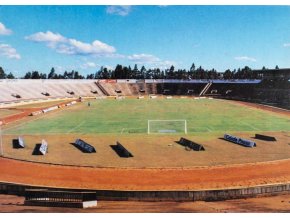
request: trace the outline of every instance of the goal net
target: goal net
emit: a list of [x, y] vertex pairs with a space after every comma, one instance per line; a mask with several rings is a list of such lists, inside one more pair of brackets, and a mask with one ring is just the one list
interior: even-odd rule
[[187, 134], [187, 124], [186, 120], [148, 120], [148, 124], [147, 133], [150, 134], [171, 133], [183, 133]]

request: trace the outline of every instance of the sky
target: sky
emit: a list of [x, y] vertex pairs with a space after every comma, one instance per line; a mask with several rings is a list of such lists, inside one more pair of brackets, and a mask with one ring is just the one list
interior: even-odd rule
[[116, 64], [120, 64], [133, 67], [137, 63], [139, 70], [143, 64], [147, 68], [157, 68], [165, 69], [173, 65], [178, 69], [189, 69], [192, 63], [207, 69], [215, 68], [219, 73], [229, 69], [235, 69], [248, 66], [254, 69], [273, 68], [277, 65], [281, 68], [290, 68], [290, 6], [185, 6], [162, 5], [112, 6], [101, 5], [97, 6], [15, 6], [0, 6], [0, 65], [7, 73], [11, 72], [16, 76], [23, 76], [27, 71], [37, 70], [43, 73], [48, 73], [53, 66], [59, 74], [71, 70], [77, 70], [83, 75], [94, 73], [102, 66], [114, 69]]

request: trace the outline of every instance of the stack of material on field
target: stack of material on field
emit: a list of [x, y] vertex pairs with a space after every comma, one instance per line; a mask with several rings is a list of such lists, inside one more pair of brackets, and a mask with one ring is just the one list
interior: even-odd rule
[[25, 148], [25, 146], [24, 139], [20, 136], [19, 135], [18, 139], [14, 139], [12, 140], [12, 144], [14, 149]]
[[271, 136], [258, 134], [255, 134], [255, 138], [258, 139], [268, 141], [276, 141], [276, 138]]
[[76, 101], [73, 101], [68, 103], [67, 102], [66, 106], [70, 106], [73, 105], [77, 103]]
[[48, 151], [48, 144], [46, 140], [42, 139], [41, 144], [36, 144], [36, 145], [32, 154], [35, 155], [45, 155]]
[[43, 113], [42, 110], [38, 110], [40, 111], [35, 111], [30, 114], [31, 116], [35, 116], [40, 114]]
[[42, 110], [43, 113], [46, 113], [50, 111], [56, 110], [60, 107], [56, 106], [53, 106]]
[[227, 134], [225, 134], [224, 137], [225, 140], [241, 145], [247, 147], [256, 147], [256, 143], [247, 139], [243, 139], [238, 137]]
[[120, 156], [118, 157], [128, 158], [133, 157], [132, 153], [129, 152], [122, 144], [117, 141], [116, 145], [111, 145], [112, 149]]
[[183, 146], [187, 147], [195, 151], [205, 151], [205, 147], [204, 149], [203, 145], [197, 143], [182, 137], [181, 137], [179, 141], [178, 140], [178, 144], [179, 144]]
[[96, 149], [91, 145], [84, 141], [80, 139], [77, 139], [73, 145], [74, 145], [80, 150], [85, 153], [96, 153]]

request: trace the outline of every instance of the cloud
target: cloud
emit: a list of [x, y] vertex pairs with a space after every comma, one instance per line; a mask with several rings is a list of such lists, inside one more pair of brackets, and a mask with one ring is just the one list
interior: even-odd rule
[[114, 67], [113, 67], [109, 65], [104, 65], [103, 67], [108, 69], [109, 70], [114, 70]]
[[109, 14], [113, 14], [123, 16], [125, 16], [129, 14], [132, 8], [131, 6], [107, 6], [106, 11]]
[[172, 61], [166, 60], [162, 60], [159, 58], [153, 55], [149, 54], [134, 54], [132, 55], [127, 57], [129, 60], [135, 63], [140, 64], [146, 64], [150, 65], [151, 68], [155, 68], [166, 69], [171, 68], [169, 67], [176, 64], [176, 63]]
[[0, 35], [8, 35], [12, 34], [12, 30], [6, 28], [4, 24], [0, 22]]
[[286, 47], [290, 47], [290, 43], [284, 43], [283, 46]]
[[246, 56], [237, 56], [239, 57], [235, 57], [234, 59], [240, 61], [244, 61], [254, 62], [258, 61], [254, 58]]
[[164, 60], [166, 61], [161, 61], [157, 63], [156, 63], [155, 67], [157, 67], [161, 69], [169, 69], [172, 65], [175, 66], [176, 64], [176, 62], [172, 61]]
[[98, 65], [93, 62], [87, 62], [81, 65], [82, 70], [83, 69], [94, 68], [98, 67], [96, 66]]
[[19, 55], [16, 50], [16, 49], [7, 44], [0, 44], [0, 56], [4, 56], [10, 59], [21, 59], [20, 53]]
[[45, 43], [49, 48], [53, 49], [57, 52], [62, 54], [73, 55], [100, 55], [111, 54], [115, 52], [116, 50], [114, 47], [102, 42], [98, 40], [96, 40], [91, 43], [87, 43], [79, 41], [75, 39], [67, 38], [58, 33], [54, 33], [50, 31], [46, 31], [48, 32], [39, 32], [26, 37], [24, 39], [29, 40], [38, 43]]
[[26, 37], [25, 38], [25, 39], [37, 42], [47, 42], [52, 43], [63, 42], [67, 39], [58, 33], [54, 33], [50, 31], [45, 32], [47, 33], [41, 32], [39, 32]]
[[160, 61], [161, 60], [153, 55], [147, 54], [134, 54], [130, 56], [128, 56], [128, 58], [131, 62], [132, 61], [136, 63], [151, 63]]

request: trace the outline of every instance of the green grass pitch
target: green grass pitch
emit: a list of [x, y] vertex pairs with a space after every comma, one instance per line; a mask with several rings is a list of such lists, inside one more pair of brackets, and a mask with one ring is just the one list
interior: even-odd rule
[[102, 134], [106, 133], [113, 134], [147, 134], [147, 120], [186, 120], [188, 134], [193, 134], [199, 132], [212, 132], [251, 131], [255, 132], [264, 131], [290, 131], [290, 122], [289, 117], [237, 104], [229, 101], [212, 99], [201, 99], [197, 100], [189, 99], [131, 99], [115, 100], [111, 99], [95, 100], [91, 101], [91, 106], [89, 107], [86, 102], [80, 103], [72, 107], [38, 116], [36, 119], [29, 121], [2, 131], [6, 134], [72, 134], [76, 133], [81, 134]]

